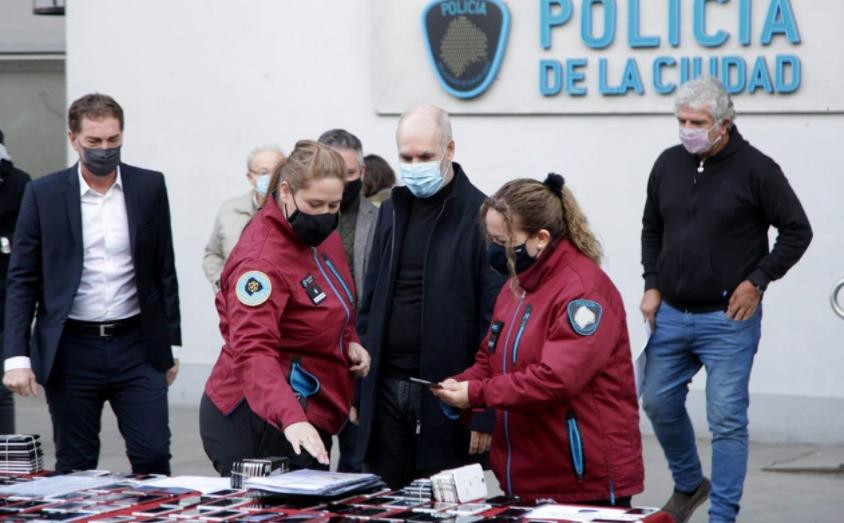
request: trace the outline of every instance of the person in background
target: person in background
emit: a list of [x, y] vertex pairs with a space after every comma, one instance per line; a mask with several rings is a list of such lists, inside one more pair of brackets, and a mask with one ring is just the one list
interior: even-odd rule
[[526, 178], [508, 182], [483, 205], [481, 213], [489, 243], [487, 258], [494, 270], [511, 277], [497, 298], [489, 332], [481, 343], [473, 366], [431, 390], [445, 403], [458, 409], [497, 408], [497, 422], [489, 455], [492, 468], [506, 494], [527, 500], [550, 499], [561, 502], [630, 507], [631, 496], [643, 491], [644, 473], [637, 401], [623, 299], [612, 282], [599, 266], [603, 252], [578, 204], [561, 176], [550, 173], [544, 183]]
[[[4, 313], [6, 297], [6, 278], [16, 222], [25, 187], [32, 180], [27, 173], [15, 167], [5, 146], [3, 134], [0, 130], [0, 353], [2, 355], [4, 323]], [[0, 434], [15, 434], [14, 400], [12, 391], [5, 387], [0, 387]]]
[[486, 247], [480, 227], [479, 209], [485, 198], [454, 159], [455, 148], [449, 115], [439, 107], [425, 104], [408, 110], [399, 120], [396, 138], [402, 178], [406, 186], [394, 188], [392, 197], [381, 206], [357, 324], [359, 333], [372, 356], [372, 372], [361, 384], [359, 401], [360, 416], [358, 448], [366, 469], [380, 475], [391, 488], [399, 488], [417, 478], [429, 476], [441, 470], [484, 460], [494, 422], [494, 412], [475, 413], [467, 427], [447, 417], [438, 400], [420, 385], [409, 381], [412, 376], [435, 382], [456, 374], [471, 366], [477, 346], [488, 328], [492, 305], [505, 279], [486, 264]]
[[331, 436], [337, 433], [348, 420], [353, 391], [353, 377], [366, 375], [370, 360], [355, 331], [355, 294], [341, 239], [336, 231], [347, 169], [341, 156], [328, 146], [308, 140], [298, 142], [289, 157], [274, 172], [267, 201], [242, 234], [223, 271], [216, 302], [224, 345], [205, 387], [200, 406], [200, 433], [204, 448], [220, 476], [228, 476], [235, 460], [285, 455], [293, 468], [327, 468]]
[[392, 168], [386, 160], [375, 154], [368, 154], [364, 159], [366, 166], [366, 174], [363, 180], [363, 195], [375, 205], [379, 207], [384, 201], [390, 197], [391, 190], [396, 183], [396, 177]]
[[[762, 296], [769, 283], [784, 276], [806, 251], [812, 239], [812, 229], [802, 206], [779, 166], [743, 138], [734, 123], [735, 111], [731, 98], [719, 80], [706, 76], [686, 83], [679, 89], [674, 105], [681, 143], [666, 150], [656, 160], [648, 180], [641, 240], [645, 287], [640, 309], [652, 332], [645, 350], [646, 362], [642, 395], [643, 405], [665, 454], [674, 480], [674, 491], [663, 508], [678, 523], [685, 523], [700, 504], [710, 497], [709, 521], [714, 523], [735, 522], [746, 476], [749, 446], [748, 436], [749, 378], [761, 335]], [[707, 419], [712, 437], [711, 483], [704, 475], [698, 456], [693, 428], [685, 406], [689, 383], [703, 366], [707, 370], [706, 397]], [[773, 249], [769, 250], [768, 231], [772, 225], [779, 231]]]
[[226, 260], [236, 244], [242, 231], [263, 204], [271, 176], [278, 164], [284, 160], [284, 154], [280, 148], [271, 145], [257, 148], [250, 152], [247, 158], [247, 167], [246, 178], [253, 188], [247, 193], [224, 202], [217, 214], [210, 238], [205, 248], [202, 264], [206, 277], [216, 291], [219, 287], [219, 278]]
[[[363, 292], [363, 280], [368, 265], [378, 208], [362, 196], [362, 184], [367, 174], [363, 156], [362, 143], [356, 136], [343, 129], [333, 129], [322, 134], [318, 141], [331, 147], [343, 158], [346, 169], [346, 183], [341, 204], [338, 230], [349, 262], [349, 268], [354, 277], [356, 296], [360, 297]], [[357, 413], [354, 405], [350, 412], [350, 421], [338, 435], [340, 454], [337, 471], [344, 472], [361, 472], [361, 461], [355, 450], [357, 437]]]
[[167, 392], [179, 369], [175, 346], [181, 345], [179, 298], [167, 193], [164, 174], [120, 162], [125, 116], [119, 104], [108, 96], [94, 92], [73, 101], [68, 112], [69, 142], [80, 158], [74, 166], [31, 182], [25, 190], [16, 227], [8, 273], [4, 345], [4, 384], [20, 395], [36, 394], [39, 383], [44, 386], [51, 417], [59, 473], [98, 468], [101, 416], [106, 400], [114, 411], [133, 473], [170, 474], [170, 437]]

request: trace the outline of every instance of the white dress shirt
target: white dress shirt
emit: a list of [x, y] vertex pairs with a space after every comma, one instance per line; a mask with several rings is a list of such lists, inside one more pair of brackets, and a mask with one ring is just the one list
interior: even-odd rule
[[79, 174], [83, 253], [83, 265], [81, 279], [69, 315], [70, 319], [94, 322], [103, 322], [128, 318], [140, 313], [130, 241], [128, 220], [120, 170], [118, 166], [115, 183], [102, 195], [90, 188], [83, 178], [80, 166]]
[[[102, 195], [89, 186], [82, 175], [81, 163], [78, 172], [80, 195], [83, 253], [83, 263], [81, 279], [69, 315], [70, 319], [93, 322], [105, 322], [124, 319], [140, 314], [132, 255], [128, 219], [120, 169], [118, 165], [115, 183]], [[31, 368], [30, 357], [18, 356], [4, 360], [4, 371], [22, 368]], [[178, 355], [173, 347], [174, 359]]]

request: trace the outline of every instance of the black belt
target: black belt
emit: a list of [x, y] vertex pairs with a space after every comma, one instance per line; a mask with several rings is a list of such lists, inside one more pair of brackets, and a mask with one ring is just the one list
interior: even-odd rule
[[727, 304], [715, 305], [683, 305], [672, 302], [663, 298], [666, 303], [673, 308], [685, 313], [709, 313], [719, 311], [726, 311], [727, 307]]
[[101, 322], [93, 322], [71, 319], [67, 319], [65, 323], [65, 329], [72, 332], [103, 337], [111, 337], [123, 334], [132, 329], [140, 326], [140, 314], [132, 317], [124, 319]]

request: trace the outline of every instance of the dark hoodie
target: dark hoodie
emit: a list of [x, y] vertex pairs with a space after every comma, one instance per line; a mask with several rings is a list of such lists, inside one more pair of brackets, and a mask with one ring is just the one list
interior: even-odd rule
[[[642, 233], [642, 262], [644, 267], [645, 289], [658, 289], [668, 303], [692, 310], [714, 310], [725, 307], [734, 289], [745, 279], [763, 289], [772, 281], [780, 278], [802, 257], [812, 238], [812, 231], [804, 210], [778, 165], [754, 147], [733, 126], [728, 143], [722, 151], [703, 162], [680, 145], [665, 150], [655, 162], [649, 178]], [[771, 225], [779, 230], [773, 250], [769, 251], [768, 230]]]

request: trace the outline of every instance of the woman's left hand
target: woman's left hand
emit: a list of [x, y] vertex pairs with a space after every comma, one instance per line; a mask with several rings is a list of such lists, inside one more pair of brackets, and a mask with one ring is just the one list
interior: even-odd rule
[[449, 405], [461, 409], [465, 409], [470, 408], [468, 390], [468, 381], [458, 382], [452, 379], [448, 379], [441, 383], [439, 387], [431, 389], [437, 398]]
[[362, 378], [367, 375], [370, 367], [370, 356], [367, 350], [358, 343], [353, 342], [348, 345], [348, 354], [352, 365], [349, 370], [357, 377]]

